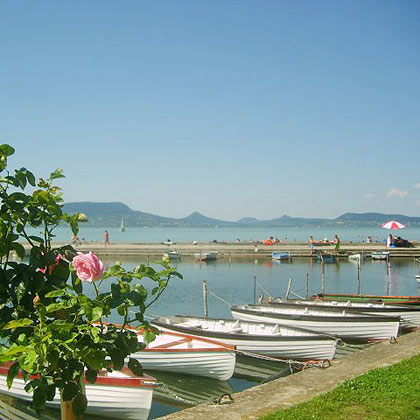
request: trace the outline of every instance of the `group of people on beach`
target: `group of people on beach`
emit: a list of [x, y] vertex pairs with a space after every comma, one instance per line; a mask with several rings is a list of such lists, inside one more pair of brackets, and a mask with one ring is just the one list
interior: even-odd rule
[[317, 245], [328, 245], [332, 244], [334, 246], [334, 250], [337, 255], [340, 251], [340, 240], [337, 234], [336, 234], [331, 242], [330, 240], [329, 242], [328, 238], [324, 238], [323, 240], [318, 240], [318, 241], [313, 238], [313, 236], [310, 236], [308, 242], [310, 247], [311, 253], [312, 254], [313, 254], [314, 246]]

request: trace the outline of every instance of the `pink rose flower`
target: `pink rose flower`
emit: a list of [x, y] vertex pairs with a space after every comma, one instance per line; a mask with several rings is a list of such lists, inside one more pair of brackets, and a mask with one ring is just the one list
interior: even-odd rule
[[101, 278], [104, 268], [102, 261], [94, 254], [91, 252], [84, 254], [79, 251], [73, 259], [73, 265], [76, 271], [79, 278], [83, 281], [91, 283]]

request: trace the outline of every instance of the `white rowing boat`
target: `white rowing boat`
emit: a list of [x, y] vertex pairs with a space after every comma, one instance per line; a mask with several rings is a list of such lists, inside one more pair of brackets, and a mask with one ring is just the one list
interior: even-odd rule
[[168, 258], [172, 260], [181, 259], [182, 255], [182, 253], [178, 251], [174, 250], [173, 250], [163, 253], [164, 257]]
[[329, 309], [348, 310], [357, 313], [364, 313], [374, 315], [384, 315], [394, 317], [400, 317], [404, 324], [408, 323], [414, 326], [420, 326], [420, 307], [399, 305], [388, 305], [384, 303], [340, 301], [302, 300], [275, 299], [270, 301], [265, 301], [264, 306], [281, 307], [287, 307], [291, 308], [298, 307], [306, 307], [317, 310]]
[[389, 258], [390, 252], [388, 251], [373, 251], [371, 254], [371, 258], [374, 260], [387, 260], [388, 256]]
[[228, 319], [205, 318], [189, 316], [178, 316], [157, 317], [151, 322], [161, 330], [187, 334], [197, 337], [216, 340], [227, 345], [236, 346], [237, 351], [253, 353], [288, 359], [314, 359], [319, 360], [332, 359], [335, 353], [337, 340], [333, 338], [320, 334], [279, 324], [270, 324], [258, 322], [250, 322]]
[[[98, 374], [95, 384], [85, 383], [86, 395], [88, 402], [86, 413], [101, 417], [121, 419], [145, 420], [148, 418], [151, 406], [153, 390], [156, 386], [156, 379], [150, 376], [144, 375], [140, 377], [133, 376], [127, 368], [122, 371], [116, 371], [109, 373], [105, 371]], [[0, 392], [13, 397], [29, 401], [32, 401], [32, 394], [28, 393], [24, 390], [25, 382], [20, 372], [14, 380], [12, 387], [8, 389], [6, 379], [10, 364], [5, 364], [0, 366]], [[53, 401], [48, 402], [46, 404], [55, 408], [60, 408], [60, 396], [57, 391]]]
[[350, 311], [344, 308], [342, 310], [325, 308], [322, 310], [317, 310], [310, 307], [299, 307], [295, 308], [281, 307], [269, 307], [261, 305], [245, 305], [241, 306], [232, 306], [231, 311], [234, 318], [247, 321], [277, 323], [282, 323], [294, 327], [301, 327], [306, 328], [323, 333], [334, 335], [346, 340], [384, 340], [397, 337], [399, 328], [400, 317], [376, 316], [365, 314], [358, 314]]
[[211, 251], [209, 252], [204, 252], [196, 253], [194, 254], [194, 258], [199, 261], [211, 261], [216, 260], [218, 256], [218, 252], [216, 251]]
[[[193, 337], [188, 335], [164, 331], [159, 335], [157, 335], [155, 340], [147, 344], [147, 347], [142, 351], [131, 355], [131, 357], [137, 359], [145, 370], [155, 370], [180, 373], [208, 377], [221, 380], [227, 380], [232, 377], [235, 367], [235, 348], [206, 338]], [[144, 341], [141, 332], [137, 332], [139, 341]]]

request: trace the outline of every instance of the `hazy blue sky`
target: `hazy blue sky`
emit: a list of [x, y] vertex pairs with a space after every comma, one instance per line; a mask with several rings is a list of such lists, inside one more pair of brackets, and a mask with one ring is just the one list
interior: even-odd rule
[[66, 201], [122, 201], [134, 209], [172, 217], [183, 217], [195, 210], [216, 218], [235, 220], [248, 215], [264, 219], [280, 216], [336, 217], [345, 212], [396, 212], [419, 216], [420, 212], [420, 2], [416, 0], [248, 1], [218, 0], [118, 1], [102, 0], [0, 1], [0, 138], [18, 150], [11, 164], [30, 168], [41, 176], [60, 166], [68, 177], [63, 183]]

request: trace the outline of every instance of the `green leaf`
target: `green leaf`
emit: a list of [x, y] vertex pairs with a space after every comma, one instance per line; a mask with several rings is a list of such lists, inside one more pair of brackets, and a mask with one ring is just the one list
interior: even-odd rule
[[56, 289], [58, 290], [54, 290], [46, 294], [45, 297], [50, 298], [60, 297], [64, 295], [65, 293], [66, 292], [62, 289]]
[[120, 304], [122, 305], [118, 306], [117, 311], [120, 316], [125, 316], [127, 312], [127, 310], [125, 304]]
[[56, 169], [55, 171], [50, 174], [50, 180], [53, 180], [59, 178], [63, 178], [65, 177], [62, 172], [64, 171], [61, 169]]
[[9, 322], [4, 325], [2, 329], [5, 330], [28, 326], [32, 324], [34, 322], [33, 321], [27, 318], [21, 318], [23, 319], [14, 320]]
[[21, 244], [17, 242], [13, 242], [10, 247], [11, 247], [11, 249], [15, 251], [19, 258], [22, 259], [25, 257], [25, 249]]
[[62, 390], [62, 398], [64, 401], [68, 401], [73, 399], [78, 393], [79, 392], [79, 388], [77, 384], [74, 382], [70, 382], [66, 384], [65, 385]]
[[16, 362], [12, 364], [12, 365], [9, 369], [7, 377], [7, 383], [8, 389], [10, 389], [13, 383], [14, 378], [17, 376], [20, 368], [19, 362]]
[[97, 371], [92, 369], [88, 369], [85, 374], [85, 376], [88, 382], [92, 384], [96, 382], [97, 376]]
[[93, 306], [92, 312], [92, 316], [91, 321], [96, 321], [102, 317], [103, 311], [102, 307], [98, 306], [94, 307]]
[[44, 242], [44, 239], [40, 238], [42, 237], [34, 236], [29, 236], [30, 239], [35, 242], [42, 243]]
[[28, 181], [31, 186], [35, 186], [36, 184], [35, 175], [34, 177], [33, 173], [27, 170], [26, 172], [26, 176]]
[[19, 358], [19, 361], [21, 368], [29, 372], [34, 373], [33, 370], [34, 365], [38, 357], [37, 354], [34, 350], [29, 350], [21, 355]]
[[153, 332], [148, 331], [144, 331], [143, 336], [145, 341], [149, 343], [155, 340], [156, 336]]
[[143, 373], [142, 365], [140, 363], [137, 359], [131, 358], [130, 357], [128, 364], [128, 368], [132, 371], [134, 375], [139, 376], [141, 376]]
[[55, 384], [49, 384], [46, 388], [46, 399], [47, 401], [51, 401], [54, 399], [56, 392], [56, 388]]
[[1, 144], [0, 147], [0, 155], [6, 156], [10, 156], [14, 154], [15, 153], [15, 149], [9, 145], [7, 144]]
[[81, 393], [80, 393], [74, 398], [73, 403], [73, 410], [74, 414], [78, 416], [83, 414], [85, 411], [87, 407], [88, 403], [86, 396]]
[[103, 366], [104, 361], [106, 356], [104, 352], [97, 350], [91, 350], [85, 357], [84, 359], [89, 368], [95, 370], [100, 370]]
[[121, 352], [117, 349], [111, 349], [110, 352], [109, 351], [111, 357], [112, 363], [115, 369], [120, 370], [121, 370], [124, 365], [124, 359], [121, 354]]

